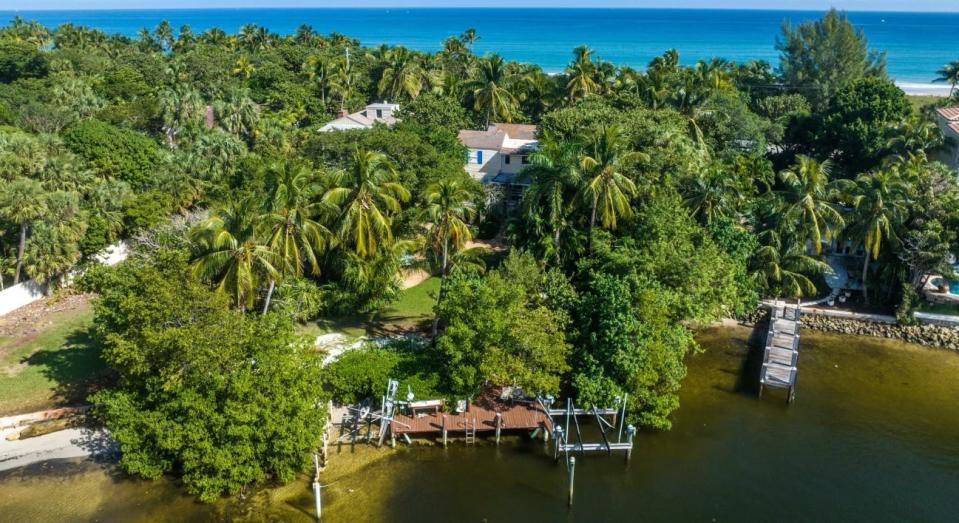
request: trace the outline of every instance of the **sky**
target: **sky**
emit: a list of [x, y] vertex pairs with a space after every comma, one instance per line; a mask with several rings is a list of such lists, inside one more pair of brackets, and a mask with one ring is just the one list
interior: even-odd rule
[[128, 9], [133, 8], [160, 9], [225, 7], [652, 7], [821, 10], [832, 7], [853, 11], [936, 11], [959, 12], [959, 0], [591, 0], [362, 0], [120, 0], [0, 0], [0, 10], [77, 9]]

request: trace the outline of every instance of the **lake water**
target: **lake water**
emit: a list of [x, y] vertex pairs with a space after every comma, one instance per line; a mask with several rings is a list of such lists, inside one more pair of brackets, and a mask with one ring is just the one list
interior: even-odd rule
[[[255, 23], [284, 34], [292, 33], [299, 24], [308, 23], [321, 33], [338, 32], [359, 38], [364, 45], [399, 44], [421, 50], [436, 51], [447, 36], [459, 34], [468, 27], [475, 27], [480, 37], [475, 49], [478, 53], [497, 52], [510, 59], [538, 64], [550, 71], [562, 70], [570, 60], [572, 48], [584, 43], [596, 49], [600, 56], [615, 63], [644, 67], [650, 59], [671, 47], [679, 50], [684, 64], [716, 56], [737, 61], [764, 59], [776, 66], [779, 58], [774, 46], [784, 20], [793, 24], [820, 17], [822, 12], [792, 11], [669, 9], [391, 9], [202, 9], [152, 10], [0, 11], [0, 18], [9, 19], [16, 15], [39, 21], [51, 27], [68, 22], [132, 36], [142, 27], [154, 27], [162, 20], [168, 20], [176, 28], [187, 23], [197, 32], [216, 26], [233, 33], [246, 23]], [[851, 12], [850, 21], [864, 30], [873, 48], [888, 51], [889, 72], [898, 82], [928, 84], [942, 65], [959, 57], [956, 36], [959, 32], [959, 13], [895, 13]]]
[[[754, 394], [755, 375], [748, 369], [747, 328], [724, 328], [705, 331], [699, 338], [706, 351], [691, 358], [672, 432], [639, 434], [630, 464], [621, 456], [588, 455], [577, 459], [575, 507], [566, 510], [566, 478], [564, 466], [553, 462], [541, 442], [517, 441], [498, 447], [453, 445], [448, 449], [399, 446], [397, 450], [344, 446], [324, 475], [324, 521], [343, 522], [370, 521], [746, 521], [764, 519], [779, 521], [955, 521], [959, 496], [959, 354], [876, 339], [804, 332], [796, 403], [786, 406], [783, 394], [771, 394], [759, 401]], [[222, 520], [278, 521], [312, 521], [312, 498], [306, 479], [285, 487], [211, 505], [196, 504], [169, 482], [132, 481], [91, 464], [46, 464], [0, 475], [0, 521], [124, 521], [179, 522]]]

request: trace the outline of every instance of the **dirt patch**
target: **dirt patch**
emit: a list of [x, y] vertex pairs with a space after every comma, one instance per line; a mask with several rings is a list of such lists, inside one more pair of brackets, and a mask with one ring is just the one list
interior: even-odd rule
[[22, 347], [35, 341], [43, 332], [51, 327], [62, 317], [89, 308], [93, 294], [71, 294], [38, 301], [20, 308], [0, 317], [0, 360]]
[[428, 271], [420, 269], [411, 269], [402, 271], [402, 279], [401, 288], [405, 290], [416, 286], [430, 278], [432, 276]]
[[0, 317], [0, 337], [15, 338], [37, 333], [47, 327], [51, 316], [63, 312], [75, 311], [83, 308], [87, 308], [94, 295], [89, 293], [64, 295], [38, 301], [20, 308]]

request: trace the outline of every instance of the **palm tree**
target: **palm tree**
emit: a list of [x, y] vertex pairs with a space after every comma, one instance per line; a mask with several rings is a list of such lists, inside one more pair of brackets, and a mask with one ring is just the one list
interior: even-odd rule
[[574, 195], [580, 188], [581, 181], [578, 161], [579, 149], [577, 144], [558, 140], [548, 134], [543, 136], [537, 149], [529, 155], [530, 166], [523, 171], [523, 175], [529, 178], [530, 186], [523, 196], [523, 206], [532, 223], [536, 217], [544, 217], [552, 230], [550, 250], [558, 265], [561, 261], [561, 237], [575, 201]]
[[333, 74], [333, 68], [329, 60], [321, 55], [314, 54], [308, 57], [303, 66], [307, 73], [310, 80], [314, 82], [320, 91], [322, 105], [326, 110], [327, 96], [327, 91], [329, 90]]
[[38, 181], [21, 177], [5, 185], [0, 193], [0, 215], [19, 227], [19, 235], [15, 270], [14, 275], [14, 285], [19, 283], [24, 262], [24, 256], [28, 231], [32, 223], [45, 215], [47, 211], [46, 194], [41, 185]]
[[603, 126], [597, 131], [585, 137], [579, 167], [586, 181], [581, 191], [581, 198], [589, 203], [591, 210], [589, 226], [590, 243], [592, 247], [592, 237], [598, 214], [603, 228], [616, 229], [619, 219], [634, 216], [629, 199], [637, 194], [637, 188], [634, 182], [625, 172], [627, 165], [644, 157], [642, 153], [631, 150], [621, 129], [614, 126]]
[[735, 175], [715, 166], [711, 166], [703, 171], [698, 173], [680, 187], [684, 197], [683, 204], [696, 217], [703, 223], [708, 225], [719, 219], [731, 216], [734, 212], [738, 203], [743, 197]]
[[356, 71], [351, 61], [344, 59], [338, 60], [333, 72], [333, 76], [330, 85], [331, 92], [339, 95], [340, 101], [340, 110], [345, 109], [354, 95], [355, 87], [361, 78], [360, 74]]
[[823, 240], [829, 241], [844, 224], [844, 220], [830, 200], [835, 188], [830, 181], [832, 163], [829, 159], [821, 162], [807, 156], [799, 155], [795, 164], [789, 169], [783, 171], [779, 174], [785, 188], [777, 193], [782, 204], [782, 216], [788, 226], [796, 228], [802, 240], [810, 239], [817, 254], [821, 254]]
[[251, 62], [247, 54], [242, 54], [236, 61], [232, 70], [232, 73], [236, 76], [246, 80], [249, 80], [255, 71], [255, 67]]
[[568, 67], [566, 73], [568, 80], [566, 87], [567, 94], [570, 100], [575, 101], [583, 97], [600, 91], [600, 84], [595, 80], [598, 72], [596, 65], [592, 60], [592, 54], [595, 52], [584, 45], [577, 47], [574, 51], [574, 59]]
[[859, 175], [856, 180], [845, 184], [849, 200], [853, 207], [853, 217], [848, 232], [863, 243], [865, 253], [862, 274], [863, 297], [868, 305], [867, 279], [870, 262], [879, 256], [883, 240], [896, 241], [895, 229], [904, 219], [908, 212], [909, 187], [898, 175], [896, 169], [885, 169]]
[[499, 55], [494, 55], [478, 60], [475, 72], [475, 78], [470, 82], [470, 86], [474, 100], [474, 109], [484, 115], [485, 123], [487, 127], [493, 118], [499, 118], [506, 122], [511, 122], [517, 103], [515, 95], [511, 92], [512, 84], [512, 79], [507, 69], [507, 65]]
[[471, 54], [472, 53], [475, 42], [479, 40], [476, 29], [470, 26], [460, 37], [460, 41], [467, 45], [468, 48]]
[[[440, 276], [445, 280], [450, 267], [450, 255], [460, 253], [473, 236], [468, 224], [475, 214], [472, 191], [455, 179], [446, 178], [432, 185], [427, 189], [426, 198], [425, 219], [430, 225], [428, 245], [433, 259], [439, 261]], [[435, 316], [432, 327], [433, 337], [437, 334], [439, 318]], [[442, 282], [437, 298], [438, 302], [442, 300], [443, 287]]]
[[897, 151], [900, 156], [905, 154], [916, 153], [924, 154], [942, 145], [945, 139], [939, 127], [921, 116], [917, 115], [905, 119], [894, 127], [894, 135], [888, 142], [888, 147], [892, 150]]
[[[319, 274], [318, 253], [326, 244], [331, 235], [330, 231], [315, 219], [323, 213], [324, 205], [316, 199], [319, 188], [318, 181], [314, 172], [304, 165], [292, 162], [284, 162], [270, 167], [273, 180], [266, 212], [261, 218], [268, 231], [267, 246], [284, 261], [281, 276], [302, 276], [307, 270], [314, 275]], [[276, 282], [276, 278], [271, 278], [263, 312], [268, 310]]]
[[755, 255], [755, 260], [758, 265], [753, 274], [756, 279], [764, 288], [769, 289], [777, 287], [788, 296], [797, 298], [809, 295], [814, 295], [817, 291], [815, 285], [807, 275], [822, 273], [830, 268], [828, 264], [811, 256], [805, 254], [803, 244], [790, 238], [783, 238], [777, 230], [772, 229], [765, 232], [762, 239], [765, 244], [759, 247]]
[[164, 132], [166, 136], [168, 146], [172, 149], [176, 148], [176, 136], [182, 129], [196, 124], [202, 120], [204, 105], [199, 92], [191, 88], [183, 87], [165, 89], [160, 96], [159, 103]]
[[949, 83], [951, 87], [950, 90], [949, 97], [952, 97], [955, 92], [957, 84], [959, 84], [959, 60], [953, 61], [943, 66], [943, 68], [937, 71], [938, 77], [932, 81], [937, 82], [942, 82]]
[[388, 50], [385, 59], [385, 66], [378, 84], [378, 91], [381, 96], [396, 100], [406, 96], [411, 99], [418, 97], [424, 86], [427, 75], [422, 66], [418, 57], [407, 49], [402, 47], [398, 47]]
[[322, 202], [336, 206], [340, 210], [338, 236], [341, 242], [352, 245], [354, 251], [361, 258], [372, 258], [382, 246], [392, 244], [392, 215], [402, 210], [400, 203], [409, 199], [410, 193], [397, 181], [398, 175], [395, 167], [383, 153], [358, 149], [354, 152], [350, 168], [335, 174], [332, 181], [333, 187], [324, 194]]
[[215, 104], [215, 109], [219, 122], [226, 131], [236, 136], [252, 136], [254, 127], [258, 118], [258, 109], [256, 104], [251, 98], [250, 90], [246, 88], [234, 87], [228, 91], [225, 98]]
[[231, 296], [237, 307], [244, 311], [254, 307], [256, 289], [260, 287], [264, 277], [274, 280], [279, 279], [285, 270], [285, 260], [262, 241], [257, 231], [258, 207], [251, 197], [242, 200], [229, 202], [222, 208], [215, 210], [191, 232], [196, 254], [193, 265], [194, 272], [198, 277], [211, 281], [215, 286], [216, 291]]

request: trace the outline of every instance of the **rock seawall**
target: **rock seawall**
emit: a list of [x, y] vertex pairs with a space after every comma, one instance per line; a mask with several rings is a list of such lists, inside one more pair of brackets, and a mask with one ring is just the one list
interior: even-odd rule
[[802, 327], [820, 331], [865, 336], [883, 337], [928, 346], [955, 350], [959, 350], [959, 330], [952, 328], [934, 325], [906, 325], [882, 323], [851, 319], [832, 317], [804, 312], [801, 321]]
[[[817, 314], [804, 310], [801, 319], [801, 328], [819, 331], [862, 336], [882, 337], [932, 347], [954, 350], [959, 350], [959, 329], [931, 324], [905, 325], [846, 318], [841, 318]], [[764, 308], [759, 308], [752, 312], [736, 317], [736, 321], [744, 326], [754, 327], [768, 321], [769, 311]]]

